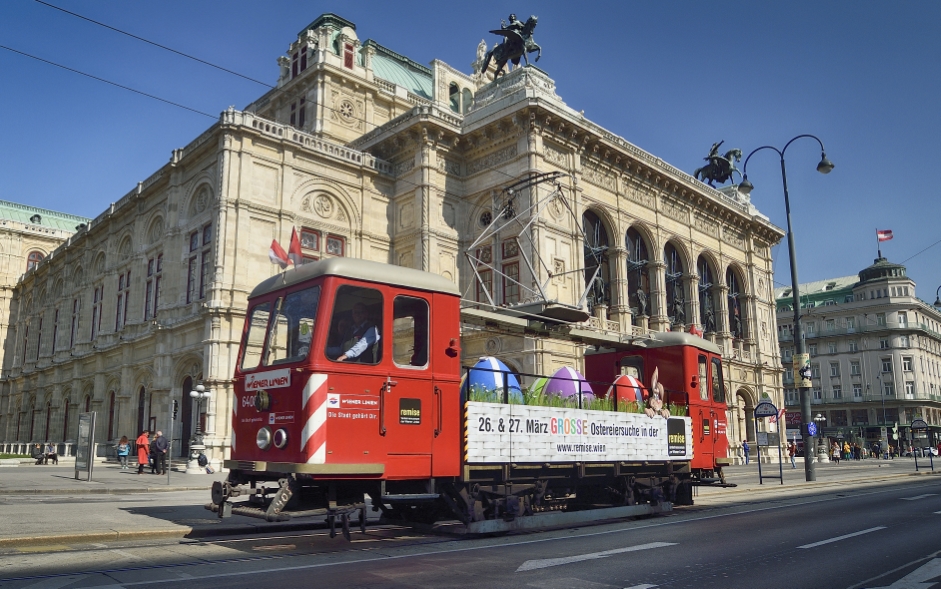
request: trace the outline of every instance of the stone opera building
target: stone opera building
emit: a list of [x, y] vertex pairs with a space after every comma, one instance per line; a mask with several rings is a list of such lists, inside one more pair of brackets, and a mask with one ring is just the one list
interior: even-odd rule
[[[91, 220], [78, 219], [73, 228], [27, 247], [0, 223], [4, 263], [9, 266], [2, 311], [3, 367], [0, 395], [0, 450], [22, 449], [30, 441], [72, 444], [80, 412], [97, 411], [97, 440], [103, 447], [124, 435], [132, 439], [143, 429], [166, 429], [172, 400], [179, 401], [179, 422], [173, 433], [175, 456], [185, 455], [197, 424], [204, 430], [207, 453], [215, 464], [228, 454], [233, 374], [250, 290], [279, 270], [266, 255], [272, 238], [287, 246], [293, 227], [299, 230], [304, 258], [355, 257], [426, 270], [457, 282], [468, 301], [510, 306], [527, 302], [530, 284], [545, 283], [548, 297], [573, 306], [581, 302], [591, 310], [584, 329], [634, 335], [696, 326], [725, 353], [730, 442], [737, 449], [743, 436], [755, 439], [750, 410], [764, 397], [783, 407], [782, 372], [777, 340], [771, 248], [784, 234], [731, 186], [718, 191], [591, 121], [563, 101], [549, 75], [535, 67], [519, 67], [493, 81], [493, 66], [482, 72], [483, 41], [470, 74], [437, 60], [424, 66], [371, 40], [360, 41], [354, 23], [327, 13], [303, 29], [281, 58], [277, 86], [241, 110], [228, 109], [203, 133], [169, 155], [169, 161]], [[563, 365], [580, 366], [582, 350], [571, 342], [468, 330], [462, 346], [466, 366], [482, 355], [497, 355], [516, 371], [545, 374]], [[537, 173], [562, 172], [556, 188], [565, 199], [552, 199], [531, 225], [532, 247], [546, 266], [529, 267], [507, 232], [478, 239], [496, 216], [508, 214], [505, 187]], [[540, 185], [515, 203], [521, 216], [554, 188]], [[188, 395], [198, 382], [212, 392], [210, 400], [198, 406]], [[475, 274], [469, 259], [487, 261]]]

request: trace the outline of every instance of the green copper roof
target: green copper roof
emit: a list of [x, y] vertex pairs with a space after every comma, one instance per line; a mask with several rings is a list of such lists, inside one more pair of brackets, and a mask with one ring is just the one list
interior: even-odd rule
[[349, 27], [355, 31], [357, 25], [333, 13], [324, 13], [316, 19], [310, 24], [299, 32], [297, 36], [301, 36], [306, 30], [312, 30], [326, 26], [339, 30], [345, 27]]
[[374, 47], [376, 51], [372, 61], [372, 65], [375, 76], [400, 86], [421, 97], [431, 100], [433, 89], [433, 77], [430, 69], [388, 49], [371, 40], [367, 40], [365, 44]]
[[7, 201], [0, 200], [0, 219], [9, 220], [67, 231], [74, 232], [78, 224], [88, 223], [90, 219], [65, 213], [44, 209]]

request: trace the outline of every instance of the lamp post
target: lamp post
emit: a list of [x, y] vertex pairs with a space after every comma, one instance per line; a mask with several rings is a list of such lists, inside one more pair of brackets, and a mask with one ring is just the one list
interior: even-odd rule
[[190, 451], [187, 463], [186, 474], [205, 474], [204, 467], [199, 464], [199, 459], [205, 449], [203, 442], [203, 434], [201, 426], [201, 409], [203, 401], [208, 401], [212, 395], [211, 391], [206, 389], [204, 385], [200, 383], [195, 386], [193, 390], [189, 393], [190, 397], [196, 401], [197, 408], [196, 415], [196, 430], [190, 442]]
[[[747, 178], [747, 166], [750, 159], [756, 152], [769, 149], [779, 154], [787, 219], [788, 246], [791, 274], [794, 317], [794, 333], [796, 353], [794, 362], [795, 378], [798, 383], [801, 408], [802, 434], [804, 442], [805, 474], [806, 481], [816, 481], [812, 447], [812, 438], [809, 434], [808, 427], [811, 421], [811, 405], [808, 391], [810, 387], [805, 385], [806, 378], [796, 379], [804, 367], [805, 355], [805, 344], [800, 319], [800, 302], [794, 238], [792, 226], [784, 155], [788, 147], [796, 140], [802, 138], [811, 138], [817, 141], [821, 149], [821, 159], [816, 168], [821, 174], [827, 174], [834, 168], [834, 164], [827, 159], [822, 141], [814, 135], [802, 134], [793, 138], [786, 143], [782, 150], [768, 145], [757, 148], [748, 155], [743, 166], [743, 178], [738, 190], [747, 195], [754, 189], [754, 185]], [[801, 366], [796, 366], [800, 360]]]
[[936, 292], [936, 300], [933, 305], [937, 310], [941, 311], [941, 286], [939, 286]]
[[823, 437], [824, 439], [822, 428], [827, 419], [822, 414], [818, 413], [812, 420], [817, 424], [817, 429], [820, 443], [818, 444], [817, 457], [818, 462], [823, 463], [829, 463], [828, 448], [823, 442]]

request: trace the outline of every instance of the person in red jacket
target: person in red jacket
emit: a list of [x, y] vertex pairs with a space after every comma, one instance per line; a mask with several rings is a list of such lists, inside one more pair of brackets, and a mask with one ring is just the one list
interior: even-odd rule
[[142, 474], [145, 465], [149, 464], [149, 437], [148, 439], [149, 431], [143, 431], [135, 442], [137, 447], [138, 461], [138, 475]]

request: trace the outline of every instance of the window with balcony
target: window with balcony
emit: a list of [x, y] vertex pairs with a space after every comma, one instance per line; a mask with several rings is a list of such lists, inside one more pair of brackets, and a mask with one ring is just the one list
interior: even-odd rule
[[861, 399], [863, 395], [862, 394], [862, 385], [860, 384], [854, 384], [853, 387], [853, 393], [854, 399]]
[[909, 372], [913, 370], [913, 357], [902, 357], [903, 367], [903, 371]]
[[162, 266], [162, 253], [158, 253], [155, 257], [149, 258], [147, 264], [144, 299], [144, 311], [143, 315], [145, 321], [149, 320], [155, 317], [159, 300], [161, 282]]
[[830, 363], [830, 376], [833, 377], [840, 377], [839, 363]]
[[815, 334], [815, 322], [808, 322], [806, 325], [805, 329], [805, 333], [807, 337], [813, 337]]
[[127, 307], [130, 295], [130, 269], [119, 275], [118, 280], [116, 300], [115, 319], [115, 332], [123, 327], [127, 320]]
[[832, 391], [833, 399], [842, 399], [842, 388], [840, 385], [836, 385], [832, 387]]
[[851, 376], [857, 376], [861, 375], [860, 361], [851, 361], [850, 365], [851, 371]]
[[899, 327], [904, 328], [908, 328], [908, 323], [907, 312], [898, 312], [898, 319]]
[[908, 335], [903, 335], [899, 336], [899, 346], [903, 348], [907, 348], [910, 347], [910, 339]]
[[877, 314], [876, 315], [876, 322], [878, 326], [885, 326], [887, 325], [886, 318], [886, 314], [884, 313], [879, 313]]
[[822, 399], [822, 393], [821, 389], [818, 387], [812, 389], [813, 400], [816, 401], [821, 401]]
[[831, 332], [835, 331], [835, 320], [833, 319], [827, 319], [825, 322], [825, 328], [827, 332]]
[[855, 317], [847, 317], [846, 320], [846, 327], [848, 332], [854, 332], [856, 328], [856, 324]]
[[913, 398], [915, 393], [915, 383], [912, 381], [905, 381], [905, 393], [907, 398]]

